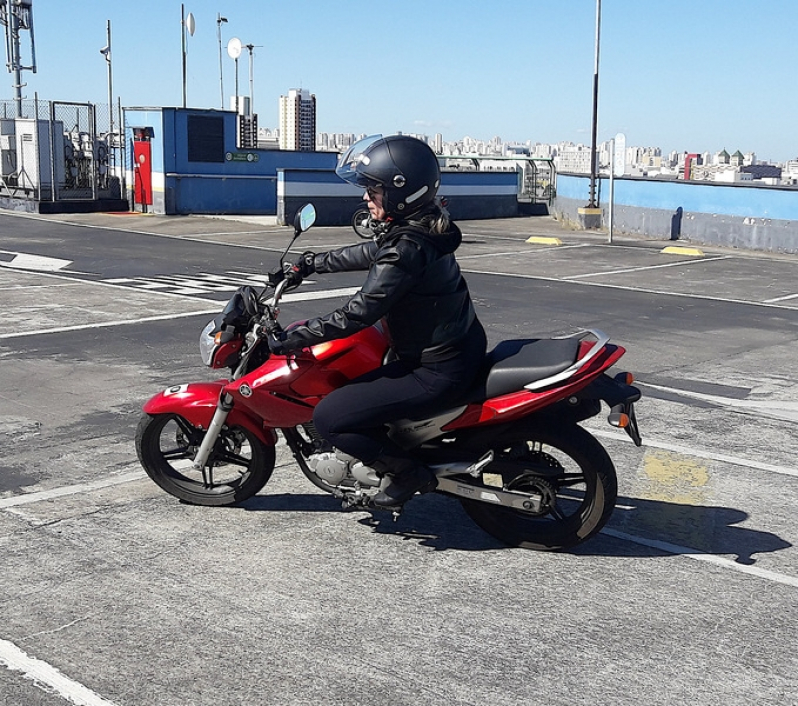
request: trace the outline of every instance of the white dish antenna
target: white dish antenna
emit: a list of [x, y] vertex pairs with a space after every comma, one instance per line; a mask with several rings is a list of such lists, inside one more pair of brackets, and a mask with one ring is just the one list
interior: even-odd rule
[[241, 55], [242, 51], [242, 44], [240, 39], [236, 37], [232, 37], [229, 41], [227, 45], [227, 52], [229, 57], [233, 59], [237, 59]]
[[185, 23], [186, 28], [190, 36], [193, 36], [195, 31], [195, 19], [193, 13], [189, 12], [186, 18]]

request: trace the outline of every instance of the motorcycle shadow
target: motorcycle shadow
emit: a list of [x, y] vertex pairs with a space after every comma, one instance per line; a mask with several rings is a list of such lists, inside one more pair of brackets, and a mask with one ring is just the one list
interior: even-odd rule
[[[580, 556], [656, 557], [688, 553], [701, 553], [732, 556], [737, 563], [749, 566], [757, 562], [754, 555], [780, 551], [792, 547], [791, 543], [772, 533], [738, 525], [750, 516], [745, 512], [734, 508], [693, 505], [643, 498], [619, 497], [615, 511], [605, 529], [589, 541], [565, 552]], [[456, 500], [436, 494], [430, 494], [412, 499], [395, 522], [390, 512], [362, 508], [346, 512], [356, 516], [357, 522], [378, 534], [393, 535], [438, 550], [481, 551], [507, 549], [506, 545], [490, 536], [473, 523]], [[342, 513], [340, 502], [327, 494], [275, 494], [256, 496], [241, 504], [248, 511]]]
[[699, 553], [733, 556], [736, 563], [750, 565], [757, 563], [754, 555], [780, 551], [792, 547], [791, 543], [772, 533], [738, 525], [750, 517], [748, 513], [735, 508], [685, 504], [645, 498], [619, 497], [615, 511], [604, 531], [585, 545], [575, 548], [572, 552], [581, 555], [647, 557], [655, 557], [670, 554]]
[[477, 551], [503, 549], [507, 546], [493, 538], [472, 523], [457, 501], [434, 494], [417, 497], [407, 504], [396, 522], [390, 512], [376, 509], [360, 508], [345, 511], [341, 509], [341, 503], [330, 495], [322, 494], [269, 494], [256, 496], [238, 505], [249, 511], [293, 512], [341, 512], [354, 515], [358, 523], [371, 529], [374, 533], [399, 536], [408, 541], [417, 541], [420, 545], [441, 551], [446, 550]]

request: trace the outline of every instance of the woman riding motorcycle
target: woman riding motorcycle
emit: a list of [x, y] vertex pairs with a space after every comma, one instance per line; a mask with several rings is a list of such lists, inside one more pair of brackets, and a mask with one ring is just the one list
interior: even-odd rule
[[438, 485], [433, 472], [410, 456], [387, 436], [386, 423], [405, 418], [426, 418], [452, 404], [473, 381], [485, 356], [486, 336], [474, 310], [469, 291], [453, 254], [463, 239], [460, 231], [436, 200], [440, 174], [437, 157], [426, 143], [406, 135], [368, 137], [356, 143], [340, 158], [336, 172], [345, 181], [363, 187], [371, 216], [379, 222], [378, 235], [371, 241], [322, 253], [305, 252], [285, 275], [295, 282], [313, 274], [365, 270], [369, 271], [361, 289], [336, 311], [292, 327], [269, 340], [273, 352], [284, 353], [345, 336], [384, 320], [396, 359], [332, 392], [316, 406], [313, 418], [317, 431], [326, 441], [389, 478], [372, 502], [379, 507], [395, 507], [409, 500], [416, 492], [428, 492]]

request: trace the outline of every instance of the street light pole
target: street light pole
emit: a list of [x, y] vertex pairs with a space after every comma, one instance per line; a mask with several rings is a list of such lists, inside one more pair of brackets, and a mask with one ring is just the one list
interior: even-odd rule
[[[107, 63], [109, 115], [109, 148], [113, 148], [114, 138], [114, 116], [112, 78], [112, 60], [111, 37], [111, 22], [109, 18], [107, 21], [107, 43], [105, 48], [100, 52], [104, 54]], [[109, 149], [109, 153], [113, 156], [113, 149]], [[112, 163], [116, 161], [112, 158]]]
[[220, 106], [223, 111], [224, 109], [224, 99], [223, 76], [222, 47], [221, 24], [228, 22], [227, 18], [221, 16], [220, 13], [217, 13], [217, 34], [219, 50], [220, 85]]
[[599, 67], [600, 29], [601, 0], [596, 0], [595, 54], [593, 92], [592, 134], [591, 151], [591, 159], [590, 190], [588, 208], [597, 208], [596, 197], [597, 163], [597, 129], [598, 107]]
[[186, 31], [188, 31], [189, 35], [193, 36], [195, 29], [195, 22], [193, 14], [190, 11], [186, 17], [184, 5], [185, 4], [181, 3], [181, 25], [182, 47], [182, 103], [184, 110], [186, 107], [186, 81], [187, 59], [187, 52]]

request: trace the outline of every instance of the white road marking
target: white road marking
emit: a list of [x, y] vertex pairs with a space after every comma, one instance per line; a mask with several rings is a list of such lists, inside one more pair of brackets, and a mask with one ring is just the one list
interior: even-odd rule
[[73, 261], [23, 253], [13, 253], [14, 257], [10, 262], [0, 261], [0, 266], [16, 269], [32, 270], [39, 271], [58, 271], [70, 265]]
[[23, 337], [56, 333], [60, 333], [83, 330], [138, 324], [150, 322], [175, 319], [201, 315], [207, 315], [219, 313], [221, 307], [217, 305], [214, 309], [200, 310], [183, 313], [173, 313], [164, 315], [145, 317], [134, 319], [118, 320], [49, 328], [30, 331], [7, 333], [0, 333], [0, 340]]
[[710, 258], [704, 258], [700, 260], [687, 260], [646, 266], [642, 266], [608, 271], [602, 271], [572, 275], [563, 276], [562, 280], [574, 280], [583, 278], [622, 274], [636, 272], [680, 266], [685, 266], [714, 261], [730, 259], [732, 256], [718, 256]]
[[743, 400], [696, 392], [689, 390], [648, 383], [640, 381], [642, 386], [658, 390], [674, 393], [678, 395], [704, 401], [742, 411], [778, 419], [798, 422], [798, 402], [792, 401], [777, 401]]
[[773, 303], [790, 300], [798, 298], [798, 293], [789, 295], [778, 297], [766, 300], [764, 300], [764, 303]]
[[112, 702], [103, 698], [95, 692], [67, 676], [51, 665], [27, 654], [11, 642], [0, 639], [0, 664], [4, 664], [8, 670], [21, 672], [23, 677], [32, 681], [37, 687], [49, 692], [53, 692], [76, 706], [115, 706]]
[[539, 275], [532, 275], [520, 273], [510, 273], [501, 271], [476, 269], [463, 267], [462, 271], [467, 274], [476, 274], [505, 277], [510, 277], [551, 282], [555, 282], [613, 289], [638, 293], [662, 295], [671, 297], [730, 303], [751, 306], [795, 311], [795, 307], [788, 306], [777, 303], [759, 302], [747, 300], [690, 293], [684, 293], [665, 290], [659, 290], [642, 287], [573, 279], [567, 280], [557, 277], [550, 277]]
[[[644, 437], [643, 442], [643, 447], [656, 448], [698, 458], [725, 463], [749, 469], [755, 469], [787, 476], [798, 477], [798, 469], [758, 461], [714, 452], [706, 450], [693, 448], [660, 440]], [[589, 432], [595, 436], [624, 442], [633, 443], [627, 434], [607, 430], [590, 428]]]
[[657, 540], [647, 539], [608, 528], [604, 528], [600, 533], [619, 539], [691, 559], [705, 562], [770, 581], [798, 588], [798, 577], [795, 577], [745, 564], [741, 564], [725, 557], [699, 551], [694, 549]]
[[[124, 325], [131, 325], [203, 315], [218, 314], [223, 307], [224, 302], [212, 300], [191, 298], [192, 302], [213, 304], [214, 308], [203, 309], [186, 312], [178, 312], [154, 316], [81, 324], [20, 332], [0, 333], [0, 340], [55, 333], [59, 333], [100, 328], [106, 328]], [[323, 299], [345, 297], [350, 296], [360, 290], [359, 286], [328, 290], [299, 292], [285, 295], [282, 299], [283, 302], [309, 301]], [[105, 284], [109, 286], [122, 286], [88, 281], [87, 284]], [[165, 296], [173, 296], [176, 293], [156, 292]]]
[[143, 469], [132, 472], [112, 476], [96, 481], [59, 487], [47, 490], [27, 493], [0, 499], [0, 509], [5, 509], [71, 495], [89, 492], [142, 479], [146, 477]]
[[[469, 255], [457, 255], [458, 262], [463, 260], [476, 259], [490, 257], [528, 255], [530, 251], [528, 249], [493, 253], [488, 253]], [[590, 245], [584, 244], [578, 244], [574, 245], [566, 245], [551, 247], [536, 248], [535, 253], [547, 252], [555, 250], [560, 251], [571, 249], [590, 247]]]

